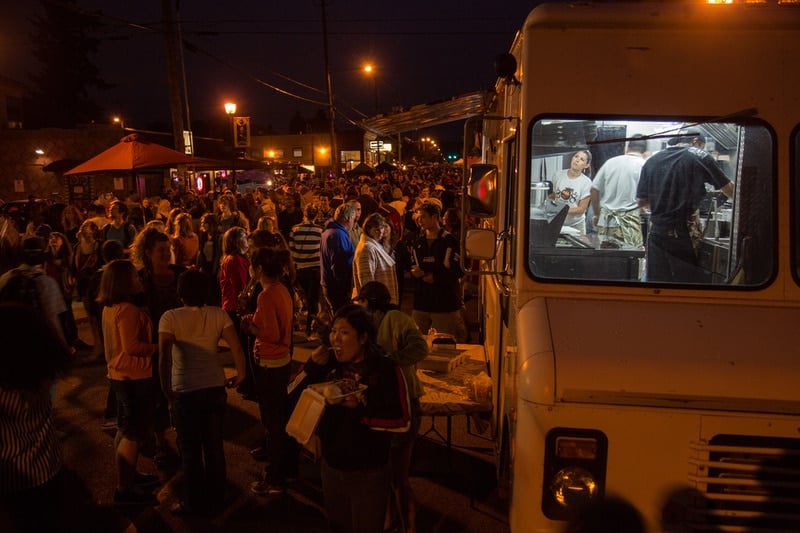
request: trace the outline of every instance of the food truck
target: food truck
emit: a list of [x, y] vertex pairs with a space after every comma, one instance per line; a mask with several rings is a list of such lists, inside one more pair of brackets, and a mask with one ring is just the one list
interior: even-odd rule
[[[479, 279], [481, 334], [493, 382], [493, 425], [500, 476], [511, 483], [510, 526], [513, 533], [561, 530], [576, 513], [614, 497], [635, 507], [651, 531], [800, 531], [800, 6], [795, 2], [544, 3], [533, 9], [507, 52], [497, 58], [498, 82], [489, 110], [465, 122], [465, 156], [481, 156], [481, 162], [464, 168], [464, 266]], [[730, 198], [708, 182], [694, 199], [693, 274], [668, 280], [647, 275], [651, 211], [637, 208], [644, 244], [636, 245], [593, 230], [590, 205], [583, 232], [565, 224], [564, 189], [554, 190], [553, 183], [571, 164], [574, 153], [588, 150], [592, 162], [581, 172], [590, 179], [634, 138], [646, 140], [645, 163], [689, 134], [703, 143], [692, 148], [698, 156], [708, 156], [734, 187]]]

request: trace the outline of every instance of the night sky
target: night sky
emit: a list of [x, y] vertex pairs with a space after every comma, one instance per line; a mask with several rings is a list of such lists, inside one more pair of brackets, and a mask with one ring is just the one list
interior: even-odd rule
[[[397, 1], [330, 0], [326, 3], [330, 67], [338, 112], [355, 120], [375, 112], [375, 85], [360, 69], [369, 61], [377, 66], [377, 98], [379, 112], [389, 111], [392, 106], [414, 106], [493, 86], [495, 79], [493, 57], [507, 50], [536, 0], [419, 0]], [[184, 0], [178, 3], [184, 38], [199, 50], [184, 52], [191, 121], [216, 121], [225, 116], [221, 105], [229, 99], [239, 104], [238, 115], [250, 116], [254, 124], [284, 133], [292, 116], [298, 111], [308, 118], [327, 107], [320, 0], [213, 0]], [[161, 17], [161, 0], [77, 0], [79, 7], [99, 14], [106, 25], [100, 52], [94, 59], [104, 79], [116, 88], [96, 95], [97, 100], [110, 114], [123, 114], [126, 125], [134, 128], [158, 121], [169, 122], [163, 39], [158, 31]], [[0, 74], [26, 83], [25, 72], [38, 67], [31, 57], [27, 20], [39, 2], [15, 2], [5, 7], [0, 29]], [[296, 96], [282, 94], [267, 84]]]

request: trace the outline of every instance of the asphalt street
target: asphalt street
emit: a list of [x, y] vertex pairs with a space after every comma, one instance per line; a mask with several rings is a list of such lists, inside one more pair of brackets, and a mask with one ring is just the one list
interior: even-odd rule
[[[291, 485], [285, 495], [267, 497], [250, 494], [249, 484], [258, 478], [264, 466], [250, 456], [249, 451], [263, 433], [255, 403], [245, 400], [235, 391], [228, 391], [228, 409], [225, 422], [225, 449], [228, 471], [227, 504], [223, 513], [213, 519], [175, 516], [168, 509], [179, 498], [182, 476], [178, 468], [157, 471], [146, 449], [140, 461], [140, 471], [159, 475], [162, 484], [154, 490], [160, 503], [156, 507], [125, 509], [115, 508], [112, 502], [116, 479], [113, 448], [114, 431], [101, 428], [107, 392], [104, 362], [83, 359], [56, 385], [55, 418], [58, 429], [63, 432], [62, 447], [66, 467], [61, 502], [63, 531], [144, 532], [173, 532], [218, 531], [322, 532], [327, 530], [322, 507], [322, 495], [317, 464], [307, 457], [302, 459], [299, 479]], [[465, 417], [455, 417], [453, 423], [453, 442], [456, 446], [449, 452], [433, 431], [419, 440], [412, 470], [412, 485], [419, 502], [417, 532], [508, 532], [506, 491], [496, 484], [490, 442], [466, 432]], [[94, 342], [77, 305], [75, 309], [80, 322], [81, 337], [90, 344]], [[306, 359], [312, 345], [298, 344], [295, 350], [295, 360]], [[224, 351], [220, 353], [227, 374], [233, 374], [232, 362]], [[435, 426], [440, 434], [445, 434], [444, 419], [436, 419]], [[432, 420], [425, 418], [421, 433], [429, 428]], [[167, 436], [174, 447], [175, 435], [172, 430]]]

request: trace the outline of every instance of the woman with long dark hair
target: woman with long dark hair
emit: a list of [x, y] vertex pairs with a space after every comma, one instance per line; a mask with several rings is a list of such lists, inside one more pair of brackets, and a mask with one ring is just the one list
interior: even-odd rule
[[349, 304], [340, 308], [334, 317], [329, 337], [330, 347], [323, 345], [316, 349], [304, 368], [311, 382], [334, 381], [341, 390], [353, 388], [353, 394], [332, 396], [317, 429], [322, 449], [321, 471], [326, 513], [332, 531], [365, 532], [383, 531], [387, 500], [390, 496], [390, 477], [389, 462], [392, 432], [406, 433], [410, 426], [410, 406], [406, 384], [400, 367], [385, 355], [385, 351], [377, 342], [373, 319], [362, 306]]

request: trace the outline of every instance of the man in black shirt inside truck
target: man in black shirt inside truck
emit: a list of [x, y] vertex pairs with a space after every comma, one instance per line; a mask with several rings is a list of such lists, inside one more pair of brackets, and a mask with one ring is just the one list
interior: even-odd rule
[[706, 183], [721, 191], [729, 198], [733, 197], [734, 185], [720, 169], [712, 156], [704, 150], [705, 140], [699, 133], [688, 132], [670, 140], [669, 147], [650, 157], [643, 166], [637, 190], [637, 199], [640, 207], [649, 207], [651, 215], [646, 247], [646, 278], [648, 282], [694, 283], [703, 281], [702, 271], [698, 265], [698, 248], [703, 234], [699, 216], [699, 205], [706, 195]]

